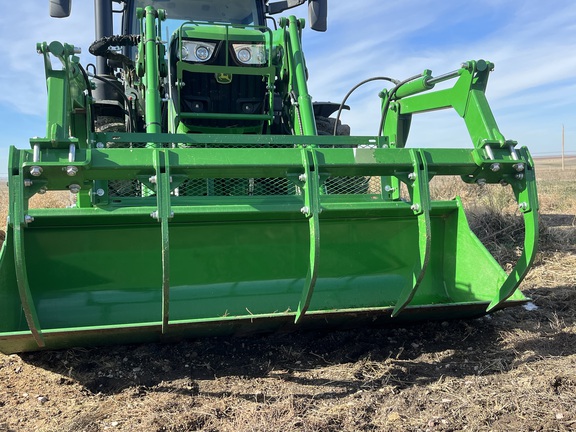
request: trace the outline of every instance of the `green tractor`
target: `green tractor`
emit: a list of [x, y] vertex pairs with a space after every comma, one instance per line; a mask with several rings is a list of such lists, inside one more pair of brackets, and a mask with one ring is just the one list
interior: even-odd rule
[[[38, 44], [37, 49], [44, 59], [48, 91], [47, 136], [30, 140], [30, 149], [9, 149], [9, 218], [0, 257], [0, 350], [6, 353], [102, 344], [173, 340], [188, 337], [396, 323], [418, 320], [474, 317], [528, 301], [517, 288], [534, 260], [538, 231], [536, 190], [533, 163], [527, 148], [519, 148], [500, 133], [484, 95], [492, 64], [482, 60], [465, 62], [456, 70], [434, 77], [429, 70], [405, 80], [393, 80], [381, 93], [380, 127], [376, 136], [351, 136], [338, 119], [344, 104], [313, 102], [307, 87], [308, 72], [302, 49], [303, 20], [293, 17], [273, 19], [276, 14], [306, 2], [254, 0], [95, 0], [96, 40], [89, 49], [97, 58], [96, 65], [81, 66], [75, 46], [58, 42]], [[512, 188], [525, 221], [524, 252], [508, 275], [470, 230], [460, 200], [431, 200], [429, 183], [436, 176], [460, 176], [465, 183], [500, 183]], [[466, 124], [472, 143], [469, 149], [411, 148], [406, 146], [413, 114], [447, 108], [454, 109]], [[69, 208], [32, 208], [30, 201], [35, 195], [67, 190], [76, 198]], [[327, 1], [309, 0], [309, 23], [314, 30], [326, 30]], [[69, 16], [70, 1], [50, 0], [52, 17]]]

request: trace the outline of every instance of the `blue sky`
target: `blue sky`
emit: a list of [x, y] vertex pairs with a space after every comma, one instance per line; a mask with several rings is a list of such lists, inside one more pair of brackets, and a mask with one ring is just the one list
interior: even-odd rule
[[[556, 0], [546, 3], [533, 0], [478, 0], [474, 2], [411, 0], [377, 0], [355, 1], [331, 0], [329, 6], [329, 28], [326, 33], [304, 32], [304, 45], [310, 77], [309, 90], [315, 100], [339, 102], [351, 87], [366, 78], [383, 75], [402, 79], [430, 68], [435, 76], [456, 69], [464, 60], [485, 59], [496, 64], [488, 86], [487, 95], [502, 133], [506, 137], [529, 147], [535, 157], [560, 153], [562, 124], [565, 126], [566, 152], [576, 155], [576, 3], [572, 0]], [[48, 0], [30, 0], [11, 3], [0, 17], [0, 108], [0, 176], [7, 173], [7, 152], [10, 145], [28, 149], [30, 136], [45, 136], [46, 93], [42, 58], [35, 53], [36, 42], [58, 40], [83, 47], [82, 63], [94, 62], [87, 49], [93, 38], [93, 0], [74, 0], [71, 18], [58, 20], [48, 17]], [[436, 112], [415, 117], [409, 145], [416, 147], [471, 147], [462, 121], [452, 112]], [[351, 126], [353, 135], [372, 135], [377, 133], [379, 101], [378, 94], [383, 84], [376, 81], [357, 90], [348, 101], [352, 111], [344, 113], [343, 120]], [[306, 7], [293, 9], [296, 15], [306, 17]]]

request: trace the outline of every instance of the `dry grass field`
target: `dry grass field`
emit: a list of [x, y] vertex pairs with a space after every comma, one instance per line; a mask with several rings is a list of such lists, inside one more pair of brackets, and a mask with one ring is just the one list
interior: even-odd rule
[[[402, 328], [368, 329], [327, 333], [323, 332], [243, 338], [225, 338], [185, 341], [178, 343], [63, 350], [5, 356], [0, 354], [0, 431], [264, 431], [576, 431], [576, 195], [576, 158], [571, 158], [562, 172], [558, 160], [536, 160], [541, 207], [541, 240], [537, 263], [521, 287], [532, 300], [531, 307], [511, 308], [477, 320], [424, 323]], [[523, 227], [507, 188], [467, 186], [451, 182], [434, 182], [434, 195], [446, 197], [460, 192], [468, 208], [472, 227], [506, 269], [517, 256]], [[5, 188], [0, 188], [0, 212], [5, 220], [7, 197]], [[69, 196], [51, 197], [65, 203]]]

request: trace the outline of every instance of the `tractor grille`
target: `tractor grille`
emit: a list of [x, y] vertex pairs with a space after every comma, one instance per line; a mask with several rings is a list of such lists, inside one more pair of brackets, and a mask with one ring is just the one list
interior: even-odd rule
[[[181, 91], [181, 111], [185, 113], [218, 113], [241, 114], [264, 114], [264, 96], [266, 92], [266, 83], [262, 81], [262, 76], [234, 75], [231, 84], [219, 84], [216, 80], [214, 74], [184, 72], [183, 79], [186, 84]], [[184, 119], [183, 122], [188, 126], [193, 126], [223, 128], [255, 126], [262, 122], [258, 120], [201, 119]]]

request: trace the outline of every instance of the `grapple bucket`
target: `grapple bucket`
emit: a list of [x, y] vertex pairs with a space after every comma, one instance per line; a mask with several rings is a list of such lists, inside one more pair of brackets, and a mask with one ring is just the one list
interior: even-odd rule
[[[5, 353], [82, 345], [176, 339], [181, 337], [293, 330], [323, 326], [341, 327], [376, 323], [480, 316], [486, 312], [527, 301], [516, 289], [532, 260], [537, 230], [533, 173], [530, 157], [524, 148], [513, 155], [525, 162], [523, 179], [515, 181], [514, 157], [501, 155], [499, 175], [515, 184], [526, 222], [525, 250], [515, 269], [507, 275], [470, 230], [460, 201], [431, 201], [427, 184], [434, 175], [460, 175], [468, 179], [496, 179], [489, 162], [478, 163], [472, 151], [456, 149], [424, 150], [384, 148], [382, 137], [197, 137], [164, 134], [158, 141], [186, 140], [185, 145], [156, 148], [111, 148], [76, 150], [74, 184], [81, 188], [77, 201], [90, 200], [93, 206], [61, 209], [27, 209], [27, 199], [38, 188], [70, 189], [71, 179], [62, 169], [69, 163], [67, 150], [51, 150], [51, 158], [42, 162], [44, 182], [29, 174], [35, 165], [33, 151], [11, 149], [11, 217], [0, 258], [0, 349]], [[149, 140], [149, 134], [97, 134], [97, 141], [131, 142]], [[403, 183], [410, 192], [407, 199], [393, 200], [393, 180]]]
[[[346, 326], [391, 321], [472, 317], [527, 300], [516, 290], [534, 258], [537, 233], [537, 201], [533, 164], [528, 151], [505, 139], [499, 132], [484, 95], [491, 63], [468, 61], [459, 70], [433, 78], [430, 71], [382, 93], [382, 137], [318, 136], [306, 80], [307, 76], [299, 42], [301, 26], [294, 16], [280, 22], [278, 39], [286, 49], [285, 56], [273, 56], [288, 67], [276, 70], [270, 59], [267, 67], [252, 68], [180, 64], [174, 69], [221, 75], [229, 85], [233, 75], [251, 74], [269, 82], [264, 88], [285, 91], [284, 99], [268, 91], [268, 114], [189, 112], [169, 104], [170, 124], [164, 130], [158, 81], [163, 72], [171, 73], [157, 44], [156, 20], [165, 15], [146, 7], [146, 34], [140, 36], [136, 68], [145, 97], [145, 133], [139, 132], [135, 111], [128, 114], [131, 132], [104, 132], [97, 130], [87, 74], [81, 72], [73, 45], [40, 43], [37, 50], [44, 55], [49, 105], [46, 138], [32, 138], [30, 151], [11, 148], [9, 167], [9, 222], [0, 257], [0, 350], [5, 353], [82, 345], [176, 339], [185, 336], [235, 334], [325, 326]], [[512, 187], [525, 221], [524, 251], [514, 269], [507, 275], [470, 230], [460, 201], [432, 201], [428, 183], [435, 176], [459, 176], [468, 183], [498, 183]], [[412, 114], [451, 107], [465, 120], [474, 149], [409, 149], [406, 144]], [[187, 120], [264, 121], [269, 128], [282, 121], [280, 132], [240, 128], [234, 133], [201, 127], [191, 131], [176, 122]], [[30, 208], [29, 199], [39, 193], [68, 190], [77, 196], [74, 208]], [[457, 77], [454, 87], [429, 93], [436, 83]], [[52, 69], [51, 55], [59, 59], [63, 69]]]

